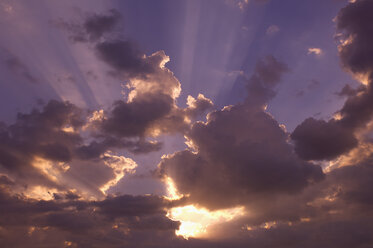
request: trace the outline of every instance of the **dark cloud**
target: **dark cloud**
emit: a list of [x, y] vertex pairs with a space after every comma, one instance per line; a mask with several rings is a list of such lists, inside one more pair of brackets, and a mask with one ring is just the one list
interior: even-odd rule
[[114, 105], [112, 110], [108, 118], [103, 120], [102, 125], [102, 129], [106, 132], [123, 137], [140, 136], [144, 136], [146, 129], [156, 120], [164, 117], [170, 112], [173, 104], [173, 99], [167, 95], [156, 95], [150, 94], [145, 96], [140, 100], [135, 99], [134, 101], [127, 103], [123, 101], [117, 101]]
[[270, 201], [263, 201], [260, 205], [249, 203], [250, 214], [234, 221], [208, 228], [212, 239], [193, 239], [185, 240], [174, 235], [180, 224], [166, 217], [166, 210], [184, 203], [170, 201], [157, 196], [134, 196], [128, 195], [110, 196], [102, 200], [79, 200], [74, 197], [48, 201], [32, 200], [20, 195], [13, 195], [0, 185], [0, 235], [3, 245], [10, 247], [24, 247], [25, 242], [31, 247], [37, 247], [47, 243], [52, 247], [65, 246], [65, 240], [78, 247], [93, 247], [97, 246], [116, 247], [218, 247], [226, 248], [231, 247], [253, 246], [258, 248], [271, 246], [280, 248], [299, 247], [350, 247], [367, 248], [372, 244], [372, 208], [373, 200], [369, 190], [373, 185], [372, 159], [368, 158], [358, 164], [338, 168], [326, 174], [323, 181], [306, 188], [297, 194], [272, 196]]
[[289, 70], [286, 64], [282, 63], [277, 60], [272, 56], [268, 56], [263, 59], [259, 60], [256, 65], [253, 75], [248, 79], [247, 86], [247, 90], [248, 94], [246, 100], [250, 105], [264, 105], [276, 95], [275, 87], [280, 81], [282, 75]]
[[[116, 177], [116, 173], [131, 173], [136, 165], [133, 161], [127, 160], [123, 157], [118, 160], [110, 150], [123, 148], [135, 153], [147, 153], [161, 149], [162, 144], [155, 141], [149, 141], [142, 137], [131, 137], [131, 139], [122, 139], [122, 137], [112, 137], [107, 133], [99, 131], [99, 134], [90, 132], [86, 127], [89, 122], [85, 111], [70, 103], [51, 100], [41, 109], [34, 109], [29, 114], [18, 113], [15, 123], [9, 125], [2, 123], [0, 127], [0, 171], [16, 182], [14, 186], [14, 192], [25, 191], [28, 196], [37, 187], [41, 187], [44, 193], [57, 199], [69, 197], [71, 190], [82, 190], [91, 195], [98, 197], [103, 197], [102, 187], [111, 180]], [[62, 191], [55, 194], [55, 190]], [[143, 109], [137, 109], [140, 113]], [[116, 165], [111, 167], [111, 163]]]
[[[228, 246], [237, 247], [248, 245], [256, 247], [298, 247], [370, 247], [373, 242], [371, 234], [373, 227], [371, 223], [372, 217], [372, 198], [369, 190], [372, 185], [372, 158], [370, 157], [357, 164], [351, 164], [333, 170], [325, 174], [325, 179], [316, 184], [311, 185], [298, 194], [289, 196], [273, 197], [270, 202], [264, 201], [260, 204], [249, 204], [250, 213], [246, 216], [229, 223], [216, 225], [209, 230], [211, 235]], [[350, 234], [344, 237], [346, 232]]]
[[83, 160], [99, 158], [103, 153], [111, 148], [121, 148], [126, 149], [130, 151], [135, 154], [149, 153], [152, 152], [157, 151], [161, 149], [163, 144], [157, 141], [148, 141], [144, 139], [146, 138], [141, 138], [133, 140], [129, 139], [129, 140], [107, 136], [107, 135], [100, 134], [100, 136], [97, 140], [93, 141], [88, 144], [78, 147], [75, 151], [75, 153], [78, 158]]
[[37, 178], [44, 178], [32, 165], [36, 157], [40, 157], [57, 162], [67, 162], [71, 161], [74, 152], [74, 148], [80, 145], [82, 141], [80, 135], [74, 132], [68, 132], [63, 128], [71, 128], [72, 130], [81, 128], [84, 123], [83, 112], [71, 103], [52, 100], [44, 107], [42, 111], [35, 109], [29, 114], [18, 113], [16, 123], [10, 125], [2, 124], [0, 131], [0, 163], [1, 167], [10, 173], [20, 177], [30, 177], [34, 175], [33, 181]]
[[[304, 162], [296, 157], [292, 152], [292, 148], [287, 142], [288, 135], [272, 117], [264, 111], [263, 106], [275, 93], [274, 88], [281, 78], [282, 73], [287, 70], [285, 65], [279, 62], [272, 57], [268, 57], [264, 60], [259, 61], [253, 76], [248, 80], [248, 96], [245, 103], [227, 107], [222, 110], [209, 113], [206, 123], [196, 122], [186, 136], [191, 149], [175, 153], [163, 159], [159, 166], [160, 176], [167, 176], [173, 179], [180, 193], [187, 195], [193, 203], [212, 208], [221, 208], [247, 204], [252, 201], [256, 201], [260, 198], [272, 197], [277, 194], [291, 194], [300, 191], [310, 183], [321, 179], [323, 175], [319, 166]], [[259, 93], [256, 89], [260, 89]]]
[[74, 42], [94, 42], [99, 40], [109, 33], [113, 31], [116, 26], [120, 22], [121, 14], [117, 11], [113, 9], [108, 11], [108, 13], [103, 13], [99, 14], [95, 13], [88, 13], [83, 22], [68, 22], [62, 19], [52, 21], [52, 24], [57, 27], [67, 31], [69, 34], [69, 38]]
[[347, 84], [338, 92], [336, 92], [336, 96], [337, 95], [341, 97], [352, 97], [356, 95], [356, 94], [365, 90], [366, 90], [366, 87], [362, 85], [355, 89], [353, 88], [348, 84]]
[[357, 90], [352, 90], [349, 86], [345, 86], [339, 94], [349, 96], [339, 112], [340, 117], [338, 120], [334, 119], [327, 122], [321, 120], [309, 119], [306, 120], [296, 128], [292, 136], [295, 142], [296, 150], [300, 156], [310, 160], [332, 159], [349, 151], [358, 144], [354, 136], [356, 131], [365, 127], [371, 120], [373, 113], [373, 91], [371, 82], [372, 78], [373, 64], [372, 54], [373, 50], [370, 45], [373, 40], [371, 23], [373, 19], [370, 13], [373, 9], [373, 5], [371, 1], [361, 0], [349, 4], [339, 12], [336, 19], [338, 30], [342, 32], [342, 38], [346, 40], [339, 47], [339, 53], [343, 66], [354, 74], [357, 78], [364, 78], [368, 85], [359, 87]]
[[160, 213], [166, 215], [166, 206], [171, 206], [169, 202], [161, 197], [155, 196], [137, 196], [126, 195], [122, 196], [110, 197], [102, 201], [94, 203], [95, 205], [100, 207], [101, 213], [112, 218], [116, 218], [128, 216], [137, 216], [150, 215]]
[[319, 120], [312, 118], [307, 119], [297, 126], [291, 135], [295, 145], [295, 150], [300, 157], [307, 160], [330, 160], [348, 152], [358, 146], [358, 141], [354, 134], [357, 129], [362, 128], [370, 121], [372, 113], [370, 101], [371, 102], [370, 93], [365, 92], [361, 95], [349, 97], [344, 106], [340, 111], [342, 118], [338, 120], [334, 118], [328, 121]]
[[306, 160], [315, 160], [332, 159], [354, 148], [358, 143], [357, 139], [354, 136], [350, 129], [343, 127], [340, 122], [334, 120], [334, 119], [327, 122], [323, 120], [317, 120], [313, 118], [308, 118], [295, 128], [295, 129], [291, 135], [292, 140], [295, 142], [295, 151], [300, 157]]
[[321, 167], [306, 163], [299, 159], [293, 154], [291, 146], [286, 142], [287, 135], [270, 115], [262, 111], [252, 109], [245, 105], [239, 105], [209, 114], [207, 123], [196, 123], [187, 135], [188, 140], [196, 151], [188, 150], [178, 152], [164, 159], [159, 166], [161, 175], [171, 177], [182, 194], [189, 195], [192, 202], [211, 208], [221, 208], [248, 203], [262, 197], [269, 197], [276, 194], [289, 194], [298, 192], [311, 182], [320, 180], [322, 176]]
[[[104, 42], [98, 45], [97, 52], [102, 53], [102, 59], [121, 75], [129, 76], [127, 100], [116, 101], [110, 111], [106, 112], [105, 117], [100, 121], [96, 123], [96, 127], [108, 134], [121, 137], [148, 136], [157, 136], [164, 133], [172, 133], [179, 132], [183, 133], [190, 128], [190, 123], [196, 119], [207, 110], [213, 106], [212, 102], [201, 94], [195, 99], [189, 95], [188, 100], [188, 107], [183, 109], [176, 106], [176, 100], [180, 94], [181, 88], [180, 83], [171, 71], [163, 65], [170, 60], [163, 51], [159, 51], [149, 56], [131, 50], [131, 44], [124, 41]], [[105, 45], [105, 49], [101, 50], [100, 45]]]
[[[212, 102], [200, 94], [197, 99], [189, 97], [189, 106], [183, 109], [177, 107], [174, 100], [168, 95], [160, 93], [158, 94], [144, 94], [130, 102], [119, 101], [115, 102], [112, 108], [103, 119], [93, 122], [92, 125], [94, 129], [98, 130], [100, 136], [105, 138], [101, 143], [93, 142], [87, 146], [81, 147], [80, 152], [82, 155], [90, 153], [107, 149], [109, 147], [123, 147], [135, 153], [144, 153], [159, 150], [163, 144], [155, 141], [147, 141], [145, 137], [154, 136], [158, 136], [165, 133], [183, 133], [190, 129], [190, 124], [208, 109], [212, 108]], [[137, 141], [132, 138], [140, 137]]]
[[[106, 149], [112, 144], [118, 147], [126, 147], [134, 153], [148, 152], [160, 149], [161, 143], [146, 141], [145, 136], [157, 136], [166, 133], [186, 132], [190, 127], [190, 123], [200, 117], [204, 112], [212, 107], [212, 102], [201, 94], [195, 99], [190, 96], [187, 108], [181, 109], [175, 104], [181, 90], [180, 83], [174, 75], [165, 65], [170, 59], [162, 50], [148, 56], [141, 52], [135, 43], [124, 39], [115, 35], [112, 28], [121, 16], [113, 11], [108, 15], [91, 14], [84, 22], [81, 29], [93, 36], [99, 36], [104, 32], [108, 34], [100, 39], [87, 39], [83, 41], [93, 44], [94, 51], [98, 58], [110, 67], [110, 74], [121, 79], [127, 79], [126, 84], [128, 91], [124, 100], [115, 101], [111, 109], [104, 112], [102, 118], [94, 121], [90, 126], [97, 131], [102, 140], [99, 142], [95, 141], [79, 149], [79, 153], [84, 157], [94, 156], [94, 152], [99, 152]], [[129, 140], [129, 138], [140, 137], [138, 141]], [[273, 79], [267, 78], [268, 83]]]
[[[184, 133], [190, 128], [190, 124], [212, 106], [212, 102], [200, 94], [197, 99], [188, 97], [188, 107], [182, 109], [175, 104], [181, 90], [180, 84], [174, 75], [165, 65], [169, 59], [162, 50], [147, 56], [139, 51], [133, 43], [115, 37], [112, 32], [120, 16], [117, 12], [111, 11], [108, 15], [96, 14], [91, 14], [80, 24], [58, 22], [77, 40], [88, 43], [93, 48], [99, 59], [106, 63], [117, 76], [128, 79], [126, 85], [128, 89], [125, 99], [114, 102], [112, 109], [96, 111], [88, 119], [87, 112], [67, 102], [50, 101], [41, 111], [36, 109], [31, 114], [19, 114], [15, 124], [1, 126], [1, 134], [2, 144], [0, 151], [0, 160], [1, 168], [19, 180], [23, 179], [25, 186], [36, 185], [41, 185], [67, 191], [78, 188], [97, 197], [103, 197], [102, 187], [117, 175], [118, 171], [131, 172], [126, 166], [132, 167], [133, 163], [128, 161], [117, 168], [113, 168], [106, 160], [109, 149], [125, 149], [135, 154], [157, 151], [161, 149], [163, 143], [148, 139], [166, 133]], [[109, 160], [114, 157], [109, 154]], [[47, 192], [53, 197], [53, 192]]]
[[93, 14], [86, 19], [83, 25], [85, 30], [88, 35], [90, 40], [96, 40], [100, 38], [106, 33], [112, 31], [117, 24], [121, 16], [121, 14], [117, 11], [113, 9], [111, 10], [110, 10], [108, 14], [104, 15], [105, 14]]
[[142, 53], [135, 43], [124, 39], [122, 37], [118, 37], [113, 32], [121, 17], [120, 13], [115, 10], [110, 10], [108, 14], [102, 14], [92, 13], [85, 17], [82, 23], [67, 22], [61, 19], [53, 22], [56, 27], [66, 30], [69, 34], [69, 38], [74, 42], [83, 42], [93, 44], [95, 52], [99, 59], [108, 64], [113, 69], [110, 74], [117, 77], [131, 77], [146, 76], [146, 74], [154, 71], [161, 61], [162, 57], [150, 57], [146, 57], [144, 53]]
[[97, 44], [95, 48], [98, 56], [101, 59], [116, 70], [116, 73], [120, 75], [124, 73], [130, 76], [143, 76], [154, 71], [154, 66], [151, 62], [158, 62], [158, 66], [161, 61], [150, 61], [144, 58], [145, 56], [136, 46], [135, 44], [129, 41], [117, 40], [107, 41]]
[[0, 237], [2, 245], [9, 247], [22, 247], [26, 244], [30, 247], [40, 247], [46, 244], [50, 247], [64, 247], [70, 244], [79, 247], [95, 247], [99, 246], [112, 247], [149, 247], [152, 241], [158, 247], [171, 242], [178, 242], [174, 232], [179, 227], [179, 223], [171, 220], [165, 216], [167, 208], [173, 203], [157, 196], [113, 196], [101, 201], [91, 201], [74, 199], [45, 201], [28, 199], [19, 195], [12, 195], [0, 186], [0, 227]]
[[349, 97], [346, 101], [340, 112], [342, 119], [340, 120], [343, 125], [355, 130], [359, 128], [364, 128], [369, 121], [371, 120], [373, 112], [373, 89], [371, 83], [370, 83], [365, 90], [354, 96]]
[[373, 3], [369, 0], [359, 0], [354, 3], [351, 3], [342, 9], [340, 11], [336, 18], [338, 30], [342, 32], [344, 39], [348, 39], [349, 41], [340, 46], [340, 55], [343, 65], [348, 69], [354, 73], [362, 73], [364, 74], [372, 72], [373, 64], [373, 49], [371, 45], [373, 41], [373, 28], [371, 25], [373, 18], [371, 14], [370, 14], [373, 8]]

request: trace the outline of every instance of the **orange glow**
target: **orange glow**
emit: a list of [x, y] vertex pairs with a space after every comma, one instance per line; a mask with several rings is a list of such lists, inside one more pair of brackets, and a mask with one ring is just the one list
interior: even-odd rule
[[[245, 214], [244, 207], [239, 207], [214, 211], [210, 211], [204, 208], [199, 208], [193, 205], [186, 205], [188, 206], [177, 207], [173, 208], [168, 211], [167, 215], [170, 219], [181, 222], [180, 228], [176, 231], [176, 235], [183, 236], [186, 240], [190, 237], [199, 237], [199, 238], [208, 236], [208, 227], [215, 224], [227, 222]], [[181, 199], [184, 195], [180, 194], [177, 190], [174, 183], [171, 178], [167, 177], [165, 180], [168, 195], [164, 198], [168, 199], [173, 200]]]
[[364, 85], [368, 85], [370, 80], [369, 77], [369, 73], [365, 74], [355, 74], [354, 76], [356, 79], [357, 80], [363, 84]]
[[198, 208], [192, 204], [187, 206], [173, 208], [169, 211], [167, 215], [170, 219], [181, 222], [180, 228], [176, 232], [176, 234], [182, 236], [186, 239], [190, 237], [197, 237], [202, 238], [208, 236], [208, 227], [216, 224], [221, 223], [228, 222], [240, 216], [244, 216], [244, 207], [239, 207], [221, 210], [215, 211], [210, 211], [206, 209], [202, 208]]
[[56, 182], [58, 182], [60, 177], [62, 173], [66, 172], [71, 167], [67, 164], [62, 162], [56, 163], [39, 157], [35, 157], [32, 165], [37, 169], [50, 180]]
[[74, 133], [75, 131], [73, 127], [71, 126], [67, 126], [63, 128], [62, 127], [62, 131], [69, 133]]
[[308, 50], [308, 54], [310, 54], [321, 55], [322, 53], [322, 49], [318, 48], [309, 48]]
[[54, 188], [50, 188], [42, 186], [32, 186], [27, 189], [27, 191], [23, 192], [26, 197], [37, 200], [53, 200], [54, 198], [53, 194], [58, 192], [58, 190]]
[[166, 177], [164, 180], [165, 185], [166, 183], [167, 191], [168, 195], [164, 197], [167, 199], [172, 200], [176, 200], [180, 199], [185, 195], [183, 195], [178, 192], [176, 187], [173, 181], [170, 177]]

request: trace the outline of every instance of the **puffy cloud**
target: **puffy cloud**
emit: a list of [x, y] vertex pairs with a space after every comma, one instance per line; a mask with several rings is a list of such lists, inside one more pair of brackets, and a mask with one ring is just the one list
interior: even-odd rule
[[339, 48], [340, 55], [343, 65], [348, 69], [354, 73], [362, 73], [364, 74], [372, 72], [373, 64], [372, 53], [373, 55], [373, 50], [370, 45], [373, 40], [371, 23], [373, 17], [369, 14], [373, 7], [373, 3], [368, 0], [360, 0], [353, 3], [349, 4], [340, 11], [336, 19], [337, 23], [337, 27], [342, 33], [342, 37], [343, 41]]
[[280, 82], [281, 77], [283, 73], [289, 70], [287, 66], [283, 63], [277, 60], [272, 56], [267, 56], [257, 62], [253, 75], [249, 78], [246, 85], [247, 91], [247, 96], [245, 100], [247, 104], [254, 106], [263, 106], [276, 95], [275, 89], [276, 85]]
[[138, 136], [144, 136], [146, 131], [154, 121], [165, 116], [170, 113], [174, 99], [166, 95], [155, 95], [150, 94], [139, 101], [137, 99], [128, 103], [121, 101], [116, 102], [108, 118], [103, 120], [102, 125], [102, 129], [106, 132], [125, 137]]
[[193, 203], [213, 208], [222, 208], [237, 205], [243, 205], [260, 197], [276, 194], [297, 192], [313, 181], [319, 181], [322, 177], [321, 167], [306, 163], [296, 157], [292, 152], [291, 146], [286, 142], [287, 135], [273, 118], [265, 112], [251, 109], [247, 106], [241, 105], [210, 113], [207, 122], [194, 124], [191, 132], [187, 134], [188, 141], [195, 150], [187, 150], [179, 152], [165, 158], [159, 166], [161, 174], [172, 178], [181, 194], [188, 195]]
[[104, 117], [100, 120], [95, 122], [95, 127], [108, 134], [123, 137], [131, 137], [138, 136], [142, 137], [149, 136], [157, 136], [163, 133], [185, 132], [189, 127], [190, 121], [195, 119], [213, 106], [212, 102], [201, 94], [195, 99], [189, 96], [188, 101], [189, 106], [185, 109], [179, 108], [176, 104], [176, 100], [180, 94], [181, 88], [180, 83], [170, 70], [163, 65], [170, 59], [165, 55], [163, 51], [160, 51], [146, 58], [153, 63], [151, 72], [141, 70], [140, 74], [136, 73], [128, 80], [127, 87], [129, 91], [127, 95], [127, 101], [121, 100], [114, 103], [112, 108], [109, 112], [105, 112]]
[[[176, 99], [180, 96], [181, 86], [179, 81], [165, 65], [169, 61], [169, 57], [162, 51], [158, 51], [148, 56], [141, 52], [135, 43], [116, 36], [112, 31], [121, 16], [113, 10], [108, 15], [100, 14], [92, 14], [79, 25], [75, 25], [76, 29], [80, 30], [87, 36], [101, 37], [98, 39], [81, 39], [81, 41], [87, 42], [93, 45], [94, 52], [101, 61], [108, 65], [110, 69], [109, 73], [114, 76], [126, 81], [125, 86], [128, 90], [125, 95], [126, 99], [115, 101], [111, 109], [104, 111], [100, 117], [92, 121], [89, 126], [102, 134], [106, 138], [101, 142], [96, 142], [84, 147], [83, 151], [88, 155], [95, 150], [100, 151], [106, 149], [111, 143], [121, 147], [133, 144], [129, 149], [135, 152], [139, 152], [159, 149], [161, 144], [157, 143], [146, 142], [144, 138], [148, 136], [157, 136], [164, 133], [184, 132], [189, 129], [190, 122], [197, 118], [213, 105], [211, 101], [200, 94], [195, 101], [189, 96], [188, 108], [182, 109], [176, 105]], [[134, 145], [132, 140], [127, 140], [134, 137], [141, 137]], [[69, 34], [75, 34], [74, 30], [68, 28]], [[124, 141], [120, 139], [128, 138]]]
[[[187, 108], [180, 108], [175, 104], [181, 90], [180, 82], [165, 65], [170, 59], [162, 50], [147, 56], [136, 49], [134, 44], [113, 36], [112, 32], [120, 17], [116, 11], [110, 11], [109, 14], [89, 14], [87, 18], [80, 23], [76, 24], [61, 22], [75, 40], [89, 43], [101, 60], [120, 76], [125, 78], [128, 91], [124, 100], [115, 101], [111, 109], [95, 111], [88, 117], [88, 112], [70, 103], [53, 100], [47, 103], [42, 110], [36, 109], [28, 114], [18, 114], [16, 122], [10, 125], [0, 124], [0, 171], [6, 173], [17, 182], [17, 193], [23, 190], [18, 186], [22, 184], [27, 188], [27, 195], [36, 198], [52, 198], [76, 189], [80, 193], [85, 192], [84, 197], [92, 197], [100, 198], [126, 174], [131, 172], [137, 166], [135, 162], [115, 153], [119, 149], [123, 148], [135, 153], [147, 153], [161, 149], [162, 143], [147, 139], [165, 133], [186, 132], [190, 127], [191, 123], [212, 106], [212, 102], [201, 94], [195, 99], [189, 95]], [[108, 154], [126, 162], [117, 167], [113, 161], [107, 162]], [[12, 68], [25, 69], [18, 60], [7, 61]], [[109, 153], [109, 149], [113, 149], [114, 153]]]
[[16, 122], [10, 125], [2, 124], [0, 131], [0, 171], [11, 177], [16, 183], [14, 190], [18, 192], [23, 191], [36, 197], [46, 197], [51, 198], [53, 193], [64, 192], [71, 190], [85, 191], [87, 196], [102, 197], [104, 192], [101, 188], [107, 189], [115, 184], [126, 174], [138, 165], [130, 159], [107, 152], [109, 148], [124, 147], [137, 152], [151, 152], [157, 144], [149, 144], [144, 140], [128, 142], [104, 140], [91, 135], [92, 134], [83, 130], [86, 123], [86, 112], [70, 103], [52, 100], [40, 110], [35, 109], [29, 114], [18, 113]]
[[342, 126], [340, 122], [333, 120], [327, 122], [323, 120], [317, 120], [313, 118], [308, 118], [299, 125], [296, 128], [291, 135], [292, 140], [295, 142], [295, 150], [300, 157], [306, 160], [313, 160], [332, 159], [338, 157], [339, 155], [347, 152], [356, 146], [358, 142], [351, 130]]
[[[0, 151], [0, 164], [3, 169], [15, 176], [23, 178], [27, 180], [32, 178], [29, 173], [37, 175], [37, 169], [32, 165], [36, 157], [42, 157], [49, 160], [57, 162], [68, 162], [72, 159], [75, 147], [79, 146], [82, 141], [80, 135], [74, 132], [68, 132], [63, 128], [79, 129], [84, 123], [81, 110], [72, 104], [55, 101], [50, 101], [43, 109], [42, 111], [34, 110], [29, 114], [18, 114], [16, 123], [10, 125], [2, 124], [0, 131], [0, 138], [1, 142]], [[45, 176], [39, 175], [31, 180], [38, 180], [35, 178], [45, 179]]]
[[155, 68], [153, 67], [162, 62], [158, 59], [161, 57], [152, 57], [155, 59], [146, 59], [145, 55], [139, 51], [135, 44], [129, 41], [117, 40], [111, 41], [105, 41], [97, 44], [95, 48], [98, 56], [100, 58], [115, 69], [117, 74], [129, 74], [129, 76], [140, 76], [144, 74], [152, 72]]
[[[296, 128], [292, 136], [295, 142], [296, 150], [300, 156], [310, 160], [332, 159], [349, 151], [357, 145], [355, 134], [358, 130], [365, 128], [371, 120], [373, 112], [373, 93], [371, 81], [372, 79], [373, 61], [371, 55], [373, 51], [370, 45], [373, 40], [370, 24], [373, 18], [369, 13], [373, 8], [372, 1], [361, 0], [349, 4], [340, 11], [336, 19], [338, 28], [342, 33], [338, 36], [342, 36], [343, 40], [339, 47], [339, 53], [343, 66], [358, 78], [364, 78], [363, 83], [368, 85], [360, 87], [355, 92], [348, 88], [344, 88], [343, 94], [350, 94], [343, 106], [337, 114], [341, 117], [337, 119], [334, 118], [326, 122], [321, 120], [309, 119], [306, 120]], [[325, 148], [330, 145], [328, 149], [321, 150], [318, 146], [322, 145]]]
[[321, 179], [323, 175], [320, 166], [301, 161], [293, 152], [291, 145], [287, 144], [288, 135], [273, 118], [263, 108], [269, 99], [275, 95], [274, 88], [287, 68], [284, 64], [279, 62], [274, 57], [268, 57], [258, 62], [252, 77], [247, 81], [248, 97], [244, 103], [233, 106], [228, 106], [221, 110], [208, 113], [207, 122], [196, 122], [186, 136], [189, 149], [175, 153], [164, 158], [159, 165], [159, 172], [161, 176], [170, 177], [181, 194], [188, 196], [193, 203], [213, 209], [230, 207], [238, 205], [245, 205], [251, 202], [259, 201], [259, 198], [270, 198], [277, 194], [291, 194], [300, 191], [310, 183]]

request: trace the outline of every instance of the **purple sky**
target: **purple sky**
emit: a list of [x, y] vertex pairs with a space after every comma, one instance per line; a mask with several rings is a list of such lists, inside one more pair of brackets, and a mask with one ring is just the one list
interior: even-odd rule
[[373, 15], [373, 0], [280, 0], [153, 0], [80, 0], [52, 1], [0, 0], [0, 247], [262, 247], [291, 248], [295, 247], [366, 248], [373, 246], [372, 195], [369, 189], [373, 188], [372, 141], [373, 89], [371, 85], [373, 66]]

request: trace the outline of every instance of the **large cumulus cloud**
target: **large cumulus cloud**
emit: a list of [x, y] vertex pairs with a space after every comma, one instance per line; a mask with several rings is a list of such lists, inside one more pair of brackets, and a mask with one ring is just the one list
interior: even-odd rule
[[161, 176], [172, 178], [181, 194], [187, 195], [193, 203], [211, 208], [221, 208], [247, 204], [260, 198], [269, 198], [277, 194], [288, 194], [299, 192], [311, 182], [319, 181], [323, 176], [320, 166], [301, 161], [293, 152], [292, 147], [287, 143], [288, 135], [275, 119], [268, 113], [264, 109], [266, 102], [275, 95], [274, 86], [279, 82], [281, 75], [287, 67], [272, 57], [268, 57], [258, 62], [254, 75], [247, 81], [248, 97], [244, 103], [233, 106], [228, 106], [221, 110], [208, 113], [207, 122], [198, 122], [194, 124], [190, 132], [186, 134], [189, 149], [172, 154], [163, 159], [159, 166]]

